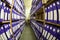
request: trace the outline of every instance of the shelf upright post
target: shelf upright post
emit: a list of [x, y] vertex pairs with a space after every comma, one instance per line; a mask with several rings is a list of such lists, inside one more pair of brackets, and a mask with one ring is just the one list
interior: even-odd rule
[[[47, 0], [42, 0], [42, 3], [43, 7], [42, 5], [43, 11], [42, 9], [43, 13], [43, 23], [42, 26], [43, 24], [42, 28], [42, 32], [43, 34], [43, 30], [45, 25], [45, 8], [44, 4], [45, 4]], [[41, 40], [42, 40], [42, 35], [40, 39]]]
[[10, 30], [12, 34], [13, 40], [14, 40], [14, 34], [12, 24], [12, 11], [14, 4], [14, 0], [12, 0], [12, 2], [10, 12], [10, 29], [12, 30]]
[[44, 21], [43, 26], [45, 26], [45, 6], [44, 6], [47, 2], [47, 0], [42, 0], [43, 8], [43, 19]]

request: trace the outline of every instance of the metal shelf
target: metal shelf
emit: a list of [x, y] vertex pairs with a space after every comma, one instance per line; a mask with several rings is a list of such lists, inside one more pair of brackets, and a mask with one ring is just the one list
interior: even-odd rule
[[60, 28], [60, 24], [58, 24], [51, 22], [46, 21], [37, 19], [34, 20], [44, 23], [44, 21], [46, 25], [47, 24], [55, 26]]

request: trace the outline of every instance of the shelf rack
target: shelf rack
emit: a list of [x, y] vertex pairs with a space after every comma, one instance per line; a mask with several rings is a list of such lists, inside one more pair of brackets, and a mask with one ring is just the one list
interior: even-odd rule
[[[45, 15], [46, 14], [46, 10], [45, 10], [46, 7], [48, 9], [47, 7], [50, 7], [51, 5], [54, 6], [53, 3], [56, 3], [56, 5], [57, 5], [57, 3], [58, 1], [60, 2], [59, 0], [41, 0], [42, 1], [42, 6], [41, 7], [37, 5], [38, 7], [40, 7], [40, 8], [35, 10], [35, 9], [33, 9], [33, 7], [31, 8], [31, 14], [33, 14], [31, 15], [32, 18], [31, 19], [34, 20], [32, 21], [33, 22], [33, 21], [37, 21], [35, 23], [38, 24], [37, 29], [39, 25], [40, 30], [37, 31], [41, 31], [42, 28], [42, 32], [41, 32], [42, 34], [41, 34], [43, 38], [41, 40], [43, 39], [43, 40], [45, 40], [45, 39], [43, 39], [44, 37], [46, 38], [49, 32], [51, 35], [50, 36], [52, 35], [56, 37], [56, 39], [59, 39], [59, 38], [57, 38], [57, 36], [59, 36], [60, 37], [60, 36], [59, 36], [60, 34], [58, 35], [58, 33], [56, 32], [59, 29], [59, 32], [60, 32], [60, 24], [58, 23], [58, 21], [56, 22], [54, 20], [51, 19], [51, 20], [48, 20], [48, 21], [45, 19], [46, 15]], [[55, 30], [55, 34], [57, 34], [57, 36], [56, 36], [53, 34], [54, 32], [53, 31]], [[58, 13], [58, 9], [57, 6], [56, 6], [57, 9], [56, 9]], [[57, 17], [57, 20], [59, 20], [59, 17]], [[52, 9], [50, 9], [52, 11]], [[37, 7], [34, 7], [37, 8]], [[37, 37], [38, 38], [39, 36]], [[56, 17], [54, 16], [54, 17]], [[46, 37], [45, 36], [46, 35]], [[60, 5], [60, 4], [59, 4]], [[54, 10], [54, 9], [53, 9]], [[49, 11], [49, 10], [48, 10]], [[34, 11], [35, 11], [35, 12]], [[34, 13], [33, 12], [34, 12]], [[48, 15], [48, 14], [47, 14]], [[52, 15], [52, 14], [51, 14]], [[53, 15], [54, 15], [54, 14]], [[57, 15], [58, 15], [58, 14]], [[52, 20], [52, 21], [51, 21]], [[36, 32], [37, 33], [37, 32]], [[41, 37], [40, 37], [41, 38]], [[48, 39], [47, 40], [48, 40]]]
[[[10, 4], [5, 0], [0, 0], [7, 5], [4, 5], [9, 8], [11, 8], [11, 4]], [[21, 12], [18, 11], [14, 6], [13, 4], [13, 9], [20, 14]], [[25, 16], [23, 13], [22, 14]], [[19, 6], [20, 6], [20, 5], [19, 4]]]
[[[11, 5], [6, 0], [1, 0], [2, 2], [6, 4], [5, 6], [11, 9]], [[0, 24], [9, 24], [10, 22], [8, 19], [7, 21], [2, 21], [2, 22], [0, 22]], [[19, 13], [21, 13], [13, 6], [13, 9]], [[14, 21], [12, 20], [12, 22], [18, 21], [18, 20], [14, 20]], [[25, 16], [25, 15], [24, 16]], [[20, 20], [20, 19], [19, 20]]]
[[[1, 4], [2, 5], [2, 4], [6, 4], [4, 5], [4, 8], [6, 8], [7, 11], [6, 11], [7, 13], [6, 14], [4, 14], [4, 17], [3, 18], [1, 18], [2, 21], [0, 21], [0, 29], [2, 27], [2, 28], [5, 27], [7, 25], [9, 26], [6, 29], [8, 29], [10, 33], [10, 35], [9, 34], [8, 32], [4, 32], [7, 38], [7, 39], [10, 39], [11, 38], [12, 40], [16, 40], [17, 36], [15, 36], [14, 29], [16, 31], [16, 29], [15, 28], [17, 28], [17, 30], [18, 30], [18, 26], [17, 25], [20, 24], [20, 22], [21, 22], [21, 25], [19, 25], [19, 28], [21, 25], [25, 25], [23, 24], [24, 22], [22, 23], [20, 18], [21, 18], [21, 16], [25, 17], [24, 12], [26, 11], [24, 10], [24, 5], [23, 5], [23, 9], [22, 8], [20, 8], [21, 9], [21, 11], [18, 10], [17, 7], [15, 7], [16, 5], [14, 6], [14, 0], [12, 0], [12, 4], [11, 4], [7, 1], [6, 0], [0, 0], [3, 3]], [[20, 7], [20, 5], [18, 4], [18, 2], [16, 1], [18, 5], [17, 6], [19, 6]], [[4, 13], [5, 13], [5, 9], [2, 8], [4, 10]], [[17, 14], [12, 14], [16, 12]], [[25, 19], [22, 20], [23, 22]], [[10, 36], [10, 38], [7, 37]], [[8, 13], [8, 11], [10, 12]], [[5, 19], [4, 21], [3, 19]], [[19, 30], [21, 30], [20, 28]], [[17, 21], [20, 21], [20, 22]], [[17, 24], [14, 24], [17, 23]], [[15, 28], [12, 27], [15, 27]], [[2, 29], [5, 30], [5, 29]], [[24, 12], [23, 11], [24, 10]], [[12, 13], [12, 12], [14, 12]], [[14, 16], [14, 15], [16, 15]], [[16, 25], [14, 26], [14, 25]], [[9, 29], [8, 28], [9, 27]], [[24, 29], [22, 28], [22, 29]], [[3, 36], [3, 37], [5, 37]], [[21, 1], [21, 0], [20, 0]], [[22, 5], [22, 4], [21, 5]], [[9, 9], [9, 10], [8, 10]], [[22, 11], [22, 12], [21, 11]], [[15, 17], [16, 16], [16, 17]], [[20, 16], [20, 17], [19, 16]], [[0, 30], [1, 31], [1, 30]], [[17, 32], [18, 32], [18, 31]], [[19, 31], [20, 32], [20, 31]], [[8, 35], [7, 35], [8, 34]], [[18, 34], [17, 34], [18, 35]]]
[[11, 30], [13, 40], [15, 40], [14, 35], [12, 24], [12, 22], [16, 22], [20, 20], [12, 20], [12, 11], [13, 9], [19, 13], [20, 13], [14, 6], [14, 0], [12, 0], [12, 4], [11, 5], [5, 0], [0, 0], [7, 5], [4, 5], [9, 8], [10, 8], [10, 20], [6, 21], [4, 21], [0, 22], [1, 25], [8, 24], [10, 24], [10, 30], [11, 28], [10, 32]]
[[[35, 20], [43, 23], [43, 25], [47, 24], [52, 25], [58, 27], [60, 27], [60, 24], [49, 22], [45, 20], [45, 8], [51, 4], [59, 0], [48, 0], [46, 3], [46, 0], [45, 1], [45, 3], [42, 2], [42, 7], [34, 13], [37, 13], [35, 14], [36, 18]], [[41, 0], [43, 1], [45, 0]], [[41, 17], [42, 17], [42, 18], [41, 19]]]

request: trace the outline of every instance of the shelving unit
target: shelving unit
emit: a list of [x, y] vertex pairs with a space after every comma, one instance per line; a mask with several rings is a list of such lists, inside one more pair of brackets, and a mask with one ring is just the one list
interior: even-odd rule
[[[48, 35], [48, 33], [52, 34], [50, 35], [51, 36], [51, 35], [54, 36], [56, 38], [56, 40], [59, 39], [60, 36], [58, 36], [58, 33], [56, 32], [59, 29], [60, 32], [60, 23], [58, 23], [58, 21], [56, 21], [56, 19], [59, 20], [60, 18], [58, 17], [55, 19], [53, 18], [53, 20], [52, 19], [50, 20], [48, 19], [49, 16], [51, 18], [50, 16], [51, 16], [51, 14], [53, 14], [54, 15], [54, 17], [57, 15], [58, 16], [59, 15], [60, 16], [59, 14], [60, 14], [60, 13], [58, 14], [58, 10], [60, 10], [58, 9], [59, 7], [57, 7], [58, 6], [58, 4], [60, 5], [60, 3], [57, 3], [60, 2], [59, 0], [40, 0], [40, 2], [42, 2], [42, 4], [40, 3], [41, 6], [38, 5], [39, 3], [37, 4], [37, 6], [35, 7], [35, 9], [33, 9], [33, 5], [32, 5], [32, 8], [31, 8], [31, 13], [32, 14], [31, 17], [35, 17], [35, 19], [31, 18], [32, 20], [31, 20], [33, 22], [33, 20], [35, 21], [37, 21], [35, 22], [37, 24], [39, 25], [40, 28], [40, 30], [42, 29], [42, 32], [41, 32], [42, 33], [42, 36], [44, 38], [40, 39], [41, 40], [43, 39], [43, 40], [48, 40], [48, 39], [46, 39]], [[54, 11], [54, 10], [57, 11], [57, 13], [55, 12], [56, 14], [51, 13], [50, 11]], [[46, 12], [46, 9], [49, 9], [49, 6], [51, 8], [50, 10], [47, 10], [47, 12]], [[54, 35], [53, 29], [55, 30], [55, 33], [56, 35]], [[52, 27], [52, 30], [48, 29], [48, 28]], [[56, 6], [57, 9], [52, 9], [55, 8], [54, 6]], [[46, 17], [47, 19], [44, 18]], [[54, 5], [53, 3], [55, 3]], [[37, 30], [40, 31], [38, 29]], [[46, 37], [44, 37], [45, 35]], [[57, 2], [57, 1], [59, 1]], [[34, 4], [32, 3], [32, 4]], [[55, 5], [55, 4], [57, 4]], [[37, 7], [38, 6], [38, 8]], [[46, 27], [48, 27], [46, 28]], [[35, 0], [36, 1], [36, 0]], [[37, 1], [38, 1], [38, 0]], [[52, 5], [53, 5], [53, 6]], [[53, 8], [52, 8], [53, 7]], [[35, 12], [34, 12], [35, 11]], [[48, 13], [47, 12], [48, 12]], [[50, 14], [49, 14], [50, 13]], [[48, 15], [49, 14], [49, 15]], [[34, 16], [35, 15], [35, 16]], [[50, 16], [49, 15], [50, 15]], [[52, 17], [53, 17], [53, 16]], [[53, 21], [54, 20], [54, 21]], [[37, 22], [37, 23], [36, 22]], [[32, 26], [33, 27], [33, 26]], [[38, 27], [37, 27], [38, 28]], [[55, 28], [55, 29], [54, 28]], [[47, 35], [47, 36], [46, 35]], [[57, 36], [56, 36], [57, 35]], [[39, 37], [39, 36], [38, 36]], [[41, 37], [40, 37], [41, 38]], [[55, 39], [54, 40], [55, 40]]]
[[[47, 3], [41, 4], [43, 5], [40, 9], [35, 12], [36, 14], [35, 13], [36, 19], [35, 18], [36, 21], [45, 22], [42, 20], [45, 20], [45, 15], [44, 17], [45, 13], [45, 11], [44, 13], [46, 7], [53, 3], [57, 1], [58, 0], [51, 0], [49, 1], [45, 2]], [[46, 23], [54, 24], [54, 23], [46, 21]], [[60, 24], [56, 24], [59, 25], [60, 25]], [[43, 6], [44, 6], [44, 7], [43, 8]], [[44, 8], [44, 11], [43, 10]]]
[[[40, 20], [41, 23], [43, 20], [41, 19], [46, 16], [43, 16], [43, 14], [45, 14], [45, 12], [42, 9], [43, 9], [51, 4], [54, 2], [56, 2], [57, 0], [55, 1], [55, 0], [50, 0], [50, 1], [47, 1], [47, 3], [43, 4], [44, 8], [41, 9], [40, 7], [40, 10], [38, 10], [39, 13], [36, 14], [37, 15], [37, 17], [40, 17], [41, 16], [42, 18], [39, 19], [39, 18], [37, 18], [38, 20], [37, 21], [39, 21]], [[55, 25], [55, 23], [49, 22], [47, 21], [45, 23], [47, 23], [47, 24], [52, 24], [52, 25]], [[60, 26], [60, 24], [56, 24], [56, 26]], [[41, 14], [40, 14], [41, 13]], [[44, 19], [45, 20], [45, 19]]]
[[[21, 0], [17, 0], [21, 2], [21, 5], [17, 1], [14, 0], [10, 0], [11, 1], [11, 4], [9, 3], [9, 0], [7, 1], [7, 0], [0, 0], [0, 6], [2, 7], [0, 8], [0, 31], [1, 33], [0, 33], [0, 38], [1, 40], [18, 40], [19, 37], [18, 35], [21, 35], [22, 30], [23, 31], [23, 28], [25, 24], [25, 9], [24, 9], [24, 3], [22, 2], [23, 0], [21, 1]], [[19, 17], [24, 17], [23, 19]], [[19, 9], [18, 9], [19, 6]], [[21, 21], [21, 20], [23, 20]], [[22, 5], [22, 6], [21, 5]], [[24, 11], [23, 10], [24, 10]], [[2, 15], [3, 14], [3, 15]], [[4, 33], [4, 34], [3, 34]], [[3, 39], [2, 39], [3, 38]]]

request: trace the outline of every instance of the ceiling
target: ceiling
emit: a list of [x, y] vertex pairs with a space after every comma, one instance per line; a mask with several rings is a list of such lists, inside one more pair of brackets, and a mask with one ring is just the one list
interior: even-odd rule
[[26, 19], [30, 19], [30, 10], [31, 8], [32, 0], [24, 0], [25, 8], [25, 13]]

